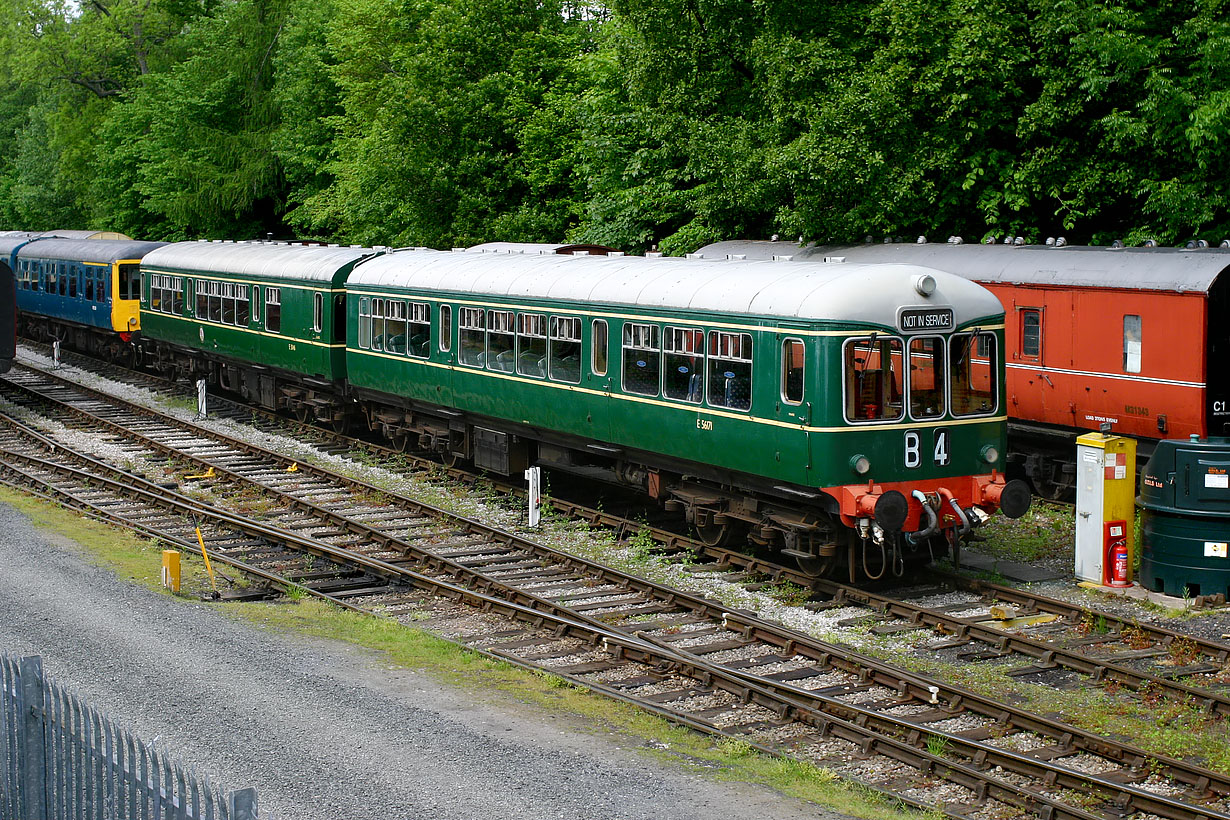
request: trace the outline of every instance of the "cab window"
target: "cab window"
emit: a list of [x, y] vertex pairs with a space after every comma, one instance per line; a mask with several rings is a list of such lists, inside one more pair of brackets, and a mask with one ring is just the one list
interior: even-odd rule
[[874, 335], [869, 337], [851, 339], [846, 342], [844, 360], [846, 418], [852, 421], [900, 420], [904, 415], [902, 366], [903, 358], [902, 341], [897, 338]]
[[908, 363], [910, 416], [915, 419], [928, 419], [943, 416], [945, 409], [945, 389], [943, 343], [941, 337], [922, 337], [910, 339]]
[[[953, 334], [949, 339], [949, 367], [951, 412], [953, 416], [972, 416], [993, 414], [997, 408], [999, 355], [994, 334], [986, 332]], [[985, 358], [975, 355], [985, 339], [987, 354]]]

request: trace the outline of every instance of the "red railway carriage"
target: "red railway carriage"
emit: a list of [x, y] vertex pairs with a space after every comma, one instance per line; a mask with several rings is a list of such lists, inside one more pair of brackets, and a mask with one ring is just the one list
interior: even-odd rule
[[1199, 249], [901, 243], [852, 246], [802, 246], [780, 242], [734, 241], [713, 244], [700, 250], [705, 257], [732, 255], [752, 259], [788, 256], [803, 262], [841, 256], [853, 262], [909, 262], [955, 273], [982, 283], [1000, 299], [1006, 311], [1007, 394], [1010, 423], [1010, 458], [1044, 494], [1060, 497], [1074, 488], [1073, 435], [1111, 422], [1114, 432], [1139, 438], [1142, 465], [1158, 439], [1230, 434], [1230, 369], [1226, 364], [1230, 333], [1230, 248]]

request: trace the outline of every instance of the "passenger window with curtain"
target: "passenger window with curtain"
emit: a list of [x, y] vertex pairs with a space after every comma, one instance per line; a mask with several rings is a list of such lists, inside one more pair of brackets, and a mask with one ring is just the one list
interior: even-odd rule
[[626, 392], [655, 396], [659, 395], [660, 369], [660, 354], [659, 328], [655, 325], [631, 323], [625, 323], [623, 333], [623, 387]]
[[492, 370], [511, 373], [515, 370], [515, 348], [514, 315], [512, 311], [488, 310], [487, 316], [486, 367]]
[[479, 367], [483, 367], [485, 356], [485, 312], [479, 308], [471, 308], [461, 307], [459, 311], [459, 361], [463, 364]]
[[781, 394], [784, 401], [789, 404], [797, 405], [802, 403], [804, 397], [805, 365], [805, 348], [801, 339], [787, 338], [782, 345], [782, 389]]
[[575, 384], [580, 382], [581, 358], [581, 318], [552, 316], [551, 321], [548, 360], [548, 374], [551, 379]]
[[724, 407], [737, 410], [749, 410], [751, 402], [752, 349], [751, 334], [710, 331], [708, 355], [708, 405], [718, 407]]
[[1021, 332], [1021, 340], [1020, 349], [1022, 357], [1038, 360], [1040, 358], [1042, 341], [1041, 310], [1029, 308], [1020, 310]]
[[1142, 338], [1142, 332], [1141, 315], [1124, 315], [1123, 326], [1123, 370], [1127, 373], [1141, 373]]
[[901, 339], [874, 335], [870, 337], [853, 339], [846, 341], [844, 361], [846, 392], [845, 402], [846, 418], [852, 421], [876, 421], [901, 419], [904, 415], [902, 365], [903, 353]]
[[908, 365], [910, 414], [913, 419], [928, 419], [943, 416], [945, 411], [945, 390], [943, 340], [938, 337], [918, 337], [910, 339]]
[[591, 327], [591, 342], [592, 346], [591, 357], [592, 372], [597, 376], [605, 376], [608, 371], [608, 354], [609, 346], [608, 325], [605, 320], [593, 320]]
[[522, 375], [540, 377], [545, 376], [547, 340], [547, 316], [540, 314], [523, 314], [517, 316], [518, 333], [517, 338], [517, 372]]
[[703, 398], [704, 364], [704, 332], [699, 329], [668, 327], [664, 332], [663, 395], [668, 398], [699, 404]]
[[430, 355], [431, 341], [430, 307], [428, 303], [422, 302], [410, 302], [409, 308], [406, 351], [411, 357], [426, 358]]
[[[993, 414], [997, 409], [999, 360], [995, 335], [988, 332], [953, 334], [949, 339], [949, 368], [951, 415], [961, 417]], [[985, 337], [987, 352], [985, 359], [974, 354]]]

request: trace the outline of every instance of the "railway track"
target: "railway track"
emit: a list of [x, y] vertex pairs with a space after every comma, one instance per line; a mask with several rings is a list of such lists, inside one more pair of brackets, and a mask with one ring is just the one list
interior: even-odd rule
[[[558, 622], [547, 631], [500, 633], [494, 641], [476, 642], [488, 652], [553, 671], [585, 685], [654, 704], [655, 711], [674, 710], [679, 721], [712, 731], [738, 726], [734, 733], [763, 748], [790, 752], [849, 773], [896, 772], [907, 761], [919, 777], [936, 778], [922, 803], [934, 805], [936, 789], [963, 789], [949, 812], [972, 815], [989, 800], [1054, 816], [1091, 816], [1089, 802], [1129, 814], [1139, 812], [1165, 817], [1222, 817], [1230, 788], [1227, 777], [1184, 762], [1162, 758], [937, 681], [933, 681], [703, 599], [644, 581], [427, 507], [375, 487], [307, 467], [299, 471], [286, 457], [233, 441], [28, 371], [10, 379], [43, 382], [39, 404], [66, 424], [88, 424], [113, 434], [128, 459], [163, 470], [170, 459], [210, 477], [213, 497], [238, 509], [265, 506], [277, 514], [259, 523], [316, 545], [306, 552], [371, 574], [354, 581], [378, 600], [381, 586], [435, 583], [472, 591]], [[764, 708], [758, 719], [725, 726], [724, 715], [735, 700]], [[557, 633], [564, 622], [594, 630], [569, 645]], [[860, 777], [905, 797], [920, 786]], [[634, 675], [624, 665], [651, 649], [659, 653]], [[691, 682], [662, 684], [662, 663]], [[130, 416], [125, 422], [98, 419], [95, 411]], [[691, 715], [682, 705], [708, 704]]]
[[[1014, 655], [1030, 661], [1009, 674], [1026, 679], [1061, 669], [1155, 697], [1159, 694], [1177, 701], [1191, 700], [1220, 715], [1230, 714], [1230, 697], [1222, 680], [1230, 657], [1230, 647], [1145, 622], [1129, 622], [1110, 613], [1065, 602], [1031, 591], [1013, 589], [948, 574], [939, 578], [939, 587], [912, 591], [911, 600], [816, 578], [760, 555], [709, 546], [670, 529], [653, 527], [554, 496], [548, 501], [564, 516], [613, 530], [619, 538], [634, 532], [657, 543], [663, 551], [707, 556], [711, 561], [700, 567], [755, 585], [791, 582], [828, 599], [812, 604], [813, 608], [862, 607], [870, 613], [863, 621], [877, 621], [871, 631], [880, 635], [928, 629], [945, 637], [929, 648], [948, 651], [957, 661], [995, 660]], [[330, 452], [382, 459], [394, 471], [404, 468], [472, 483], [477, 476], [458, 468], [444, 468], [434, 462], [218, 398], [219, 414], [237, 421], [253, 420], [259, 429], [301, 435]], [[102, 367], [110, 377], [129, 378], [152, 390], [168, 387], [185, 396], [196, 396], [177, 384], [75, 354], [73, 359]], [[939, 607], [917, 602], [948, 591], [948, 587], [968, 591], [968, 598]], [[1008, 603], [1023, 619], [993, 619], [990, 607]], [[501, 493], [524, 495], [519, 487], [484, 478]], [[1031, 617], [1040, 614], [1056, 615], [1055, 622]]]

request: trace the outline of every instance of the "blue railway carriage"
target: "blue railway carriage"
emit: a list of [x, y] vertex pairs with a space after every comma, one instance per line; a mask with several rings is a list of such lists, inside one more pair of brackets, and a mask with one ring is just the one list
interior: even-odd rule
[[165, 244], [156, 242], [61, 237], [57, 235], [27, 236], [9, 250], [9, 262], [16, 275], [20, 334], [41, 341], [59, 340], [71, 347], [111, 358], [128, 359], [135, 349], [132, 343], [140, 329], [139, 306], [139, 263], [144, 254]]
[[303, 419], [336, 422], [339, 429], [344, 426], [344, 283], [355, 263], [374, 253], [368, 248], [265, 242], [198, 242], [169, 244], [146, 255], [142, 265], [142, 316], [145, 327], [141, 347], [144, 363], [170, 376], [204, 377], [267, 408], [289, 410]]
[[743, 535], [793, 556], [809, 571], [829, 575], [844, 566], [873, 578], [942, 549], [1000, 508], [1016, 517], [1028, 508], [1029, 492], [1020, 482], [1008, 483], [996, 467], [1005, 443], [1002, 343], [1003, 309], [989, 292], [967, 279], [912, 265], [793, 265], [759, 262], [413, 251], [380, 255], [357, 266], [347, 281], [347, 371], [351, 393], [372, 427], [399, 443], [472, 460], [480, 467], [512, 476], [529, 464], [633, 486], [686, 517], [712, 543]]

